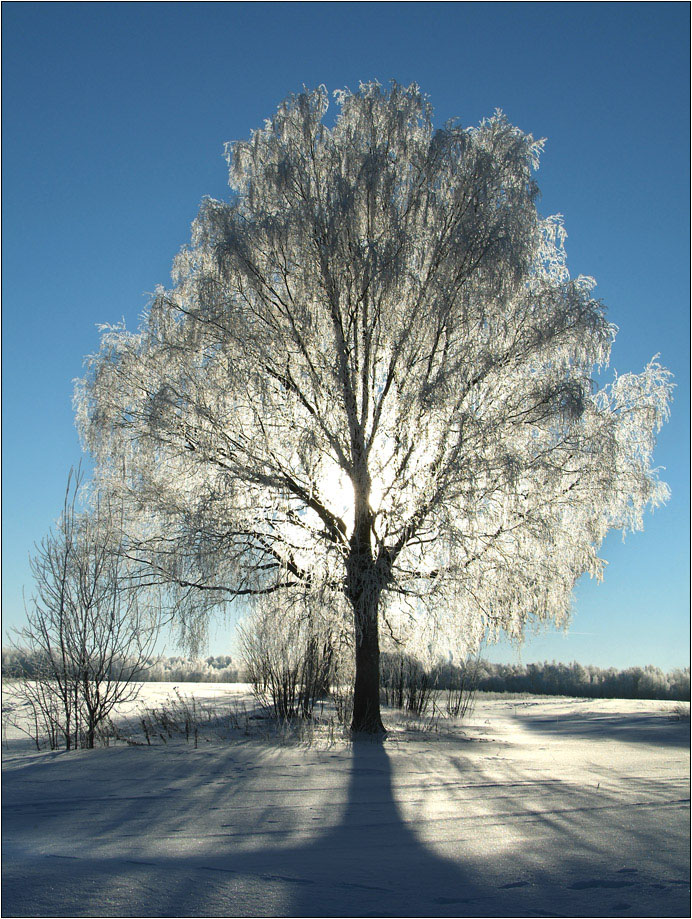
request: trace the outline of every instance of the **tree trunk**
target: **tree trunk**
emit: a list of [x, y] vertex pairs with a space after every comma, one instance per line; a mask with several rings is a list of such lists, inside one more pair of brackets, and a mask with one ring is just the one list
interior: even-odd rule
[[369, 503], [370, 482], [367, 470], [364, 466], [358, 479], [354, 484], [354, 526], [347, 563], [346, 592], [354, 613], [355, 651], [355, 677], [352, 731], [373, 734], [385, 734], [380, 713], [380, 658], [378, 628], [379, 601], [383, 585], [372, 551], [372, 532], [373, 518]]
[[355, 678], [353, 713], [351, 728], [352, 732], [364, 732], [372, 734], [386, 733], [380, 715], [380, 658], [378, 628], [378, 601], [368, 603], [369, 609], [361, 609], [355, 611], [356, 623]]

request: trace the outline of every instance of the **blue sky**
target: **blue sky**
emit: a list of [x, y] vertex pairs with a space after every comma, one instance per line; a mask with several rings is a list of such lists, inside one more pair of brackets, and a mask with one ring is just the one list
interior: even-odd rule
[[[98, 348], [98, 324], [124, 320], [132, 328], [156, 285], [168, 282], [172, 257], [185, 242], [202, 197], [227, 195], [223, 142], [249, 136], [290, 92], [324, 83], [331, 90], [369, 80], [417, 82], [430, 97], [440, 123], [454, 116], [471, 125], [500, 107], [521, 129], [548, 140], [537, 180], [542, 190], [541, 213], [564, 213], [570, 271], [594, 276], [612, 322], [620, 327], [611, 362], [619, 372], [639, 371], [655, 352], [675, 375], [677, 386], [672, 418], [661, 434], [656, 459], [673, 491], [670, 504], [647, 518], [645, 533], [609, 537], [603, 551], [609, 564], [604, 583], [579, 582], [570, 634], [547, 632], [527, 639], [522, 651], [503, 645], [488, 652], [494, 660], [562, 660], [621, 667], [650, 663], [667, 668], [689, 664], [689, 5], [685, 3], [4, 3], [2, 9], [3, 247], [2, 440], [3, 630], [22, 623], [22, 584], [30, 588], [28, 553], [59, 514], [68, 468], [81, 457], [71, 409], [72, 381], [82, 373], [82, 357]], [[229, 650], [229, 628], [212, 627], [211, 653]]]

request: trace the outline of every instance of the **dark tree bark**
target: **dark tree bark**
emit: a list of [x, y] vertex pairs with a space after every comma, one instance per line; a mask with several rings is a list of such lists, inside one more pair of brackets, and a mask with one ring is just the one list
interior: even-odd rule
[[378, 605], [375, 601], [368, 610], [362, 609], [356, 612], [356, 633], [354, 702], [351, 728], [352, 732], [364, 732], [372, 734], [380, 734], [385, 732], [380, 713], [380, 657], [378, 627]]
[[372, 529], [372, 513], [369, 506], [369, 489], [364, 489], [362, 494], [356, 493], [354, 530], [350, 542], [350, 551], [347, 563], [347, 595], [353, 608], [355, 632], [355, 677], [353, 714], [351, 731], [378, 734], [385, 733], [380, 712], [380, 656], [378, 626], [379, 604], [382, 587], [380, 573], [373, 557], [371, 537]]

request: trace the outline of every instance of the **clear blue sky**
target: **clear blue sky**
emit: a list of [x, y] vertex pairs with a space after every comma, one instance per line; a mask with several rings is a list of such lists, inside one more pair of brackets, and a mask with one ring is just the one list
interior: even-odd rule
[[[500, 107], [522, 129], [548, 140], [538, 180], [543, 192], [541, 212], [565, 214], [570, 270], [596, 277], [611, 320], [620, 327], [611, 365], [619, 371], [639, 371], [655, 352], [675, 374], [677, 387], [672, 419], [660, 436], [657, 458], [673, 491], [670, 504], [647, 518], [645, 533], [610, 537], [603, 550], [610, 564], [603, 585], [580, 581], [570, 634], [546, 633], [525, 642], [522, 661], [549, 659], [618, 666], [652, 663], [667, 668], [689, 663], [689, 7], [688, 3], [4, 3], [2, 7], [3, 257], [2, 434], [3, 632], [22, 621], [22, 584], [30, 586], [27, 555], [59, 513], [68, 468], [81, 457], [71, 409], [72, 380], [82, 374], [82, 357], [98, 347], [97, 324], [124, 320], [133, 328], [155, 285], [168, 283], [171, 258], [184, 243], [202, 197], [227, 195], [223, 142], [248, 136], [289, 92], [323, 83], [331, 90], [373, 79], [417, 82], [430, 97], [440, 122], [454, 116], [471, 125]], [[229, 648], [229, 630], [212, 629], [212, 654]], [[496, 660], [516, 660], [518, 651], [500, 646], [488, 654]]]

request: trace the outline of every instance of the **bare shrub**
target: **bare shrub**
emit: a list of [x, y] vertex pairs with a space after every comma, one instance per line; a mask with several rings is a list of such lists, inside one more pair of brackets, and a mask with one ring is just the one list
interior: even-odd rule
[[280, 611], [267, 604], [258, 606], [239, 628], [240, 645], [249, 681], [258, 700], [271, 709], [276, 719], [311, 718], [316, 702], [328, 695], [337, 669], [337, 658], [340, 647], [340, 634], [331, 616], [302, 601]]
[[176, 687], [171, 695], [159, 706], [144, 708], [140, 713], [135, 731], [131, 730], [125, 738], [130, 743], [137, 743], [134, 736], [140, 729], [148, 745], [159, 743], [167, 744], [171, 740], [184, 738], [187, 743], [193, 743], [196, 749], [200, 742], [224, 739], [239, 731], [249, 734], [250, 714], [243, 702], [220, 700], [200, 701], [193, 695], [185, 695]]
[[463, 718], [472, 713], [478, 684], [480, 665], [480, 659], [477, 655], [467, 659], [462, 665], [451, 668], [449, 679], [446, 690], [446, 712], [450, 717]]
[[336, 717], [339, 724], [346, 727], [351, 724], [353, 713], [353, 688], [355, 676], [355, 667], [354, 656], [346, 635], [342, 633], [341, 638], [342, 643], [338, 648], [338, 653], [336, 654], [330, 695], [335, 708]]
[[671, 720], [683, 722], [690, 722], [690, 703], [678, 703], [673, 709], [670, 715]]
[[437, 681], [435, 672], [424, 667], [422, 663], [404, 652], [383, 653], [381, 664], [381, 676], [382, 700], [386, 705], [405, 710], [413, 714], [424, 715], [434, 698]]
[[150, 593], [144, 605], [136, 564], [124, 556], [119, 540], [124, 527], [118, 511], [110, 502], [96, 501], [88, 513], [76, 511], [77, 494], [81, 483], [80, 473], [69, 474], [62, 514], [55, 528], [42, 540], [30, 562], [34, 581], [34, 592], [27, 604], [27, 625], [15, 632], [14, 647], [22, 652], [17, 659], [32, 661], [31, 673], [19, 666], [12, 692], [18, 704], [27, 705], [30, 715], [28, 730], [24, 719], [15, 719], [15, 725], [32, 736], [39, 750], [43, 742], [51, 749], [95, 746], [115, 705], [133, 699], [139, 687], [133, 682], [144, 666], [154, 644], [158, 629], [158, 610]]

